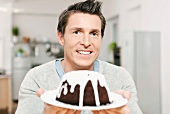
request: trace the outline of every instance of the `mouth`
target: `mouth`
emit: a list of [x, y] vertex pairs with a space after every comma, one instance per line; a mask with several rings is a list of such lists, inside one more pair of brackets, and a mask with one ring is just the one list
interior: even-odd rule
[[92, 51], [86, 50], [77, 50], [76, 52], [82, 55], [88, 55], [92, 54]]

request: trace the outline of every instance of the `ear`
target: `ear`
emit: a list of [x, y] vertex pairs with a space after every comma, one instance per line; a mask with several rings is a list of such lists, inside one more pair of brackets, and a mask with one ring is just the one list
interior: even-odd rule
[[59, 42], [63, 47], [64, 43], [64, 38], [61, 32], [57, 32], [58, 40]]

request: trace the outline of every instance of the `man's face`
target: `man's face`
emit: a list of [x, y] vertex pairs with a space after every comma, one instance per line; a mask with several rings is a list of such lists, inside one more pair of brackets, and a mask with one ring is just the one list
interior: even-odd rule
[[69, 17], [67, 26], [66, 26], [64, 35], [63, 37], [60, 33], [59, 38], [60, 42], [64, 47], [64, 60], [65, 62], [68, 67], [72, 67], [73, 70], [77, 70], [81, 69], [92, 70], [93, 68], [93, 64], [96, 58], [98, 57], [100, 49], [101, 41], [102, 40], [101, 35], [101, 22], [100, 18], [96, 15], [92, 15], [83, 13], [77, 13], [73, 14]]

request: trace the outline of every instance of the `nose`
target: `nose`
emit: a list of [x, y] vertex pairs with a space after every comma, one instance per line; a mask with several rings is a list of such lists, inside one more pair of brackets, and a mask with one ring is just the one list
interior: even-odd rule
[[90, 36], [86, 34], [82, 37], [81, 44], [84, 45], [85, 47], [89, 47], [91, 44]]

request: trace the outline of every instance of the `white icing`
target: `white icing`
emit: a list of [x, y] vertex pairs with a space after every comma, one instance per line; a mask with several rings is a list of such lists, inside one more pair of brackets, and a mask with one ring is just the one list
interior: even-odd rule
[[64, 95], [66, 95], [68, 91], [67, 87], [67, 83], [65, 83], [64, 88]]
[[100, 105], [99, 96], [97, 86], [99, 80], [99, 83], [101, 87], [105, 87], [108, 93], [109, 101], [111, 102], [114, 100], [110, 98], [112, 97], [111, 96], [110, 91], [105, 80], [105, 79], [104, 75], [101, 74], [93, 71], [81, 70], [78, 71], [75, 71], [69, 72], [64, 75], [60, 84], [58, 88], [58, 97], [60, 97], [62, 91], [64, 88], [64, 94], [65, 96], [68, 92], [67, 88], [67, 84], [63, 85], [61, 84], [66, 81], [67, 81], [70, 86], [71, 84], [71, 87], [70, 92], [73, 93], [76, 85], [79, 84], [80, 86], [80, 91], [79, 106], [83, 106], [83, 102], [84, 90], [86, 85], [89, 80], [91, 81], [94, 91], [94, 94], [97, 107], [98, 106]]
[[[64, 88], [64, 95], [66, 95], [68, 93], [67, 84], [66, 82], [61, 88], [59, 93], [61, 93]], [[59, 98], [61, 94], [58, 94], [58, 96]]]

